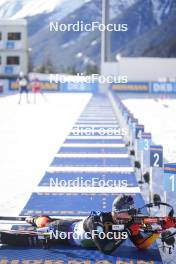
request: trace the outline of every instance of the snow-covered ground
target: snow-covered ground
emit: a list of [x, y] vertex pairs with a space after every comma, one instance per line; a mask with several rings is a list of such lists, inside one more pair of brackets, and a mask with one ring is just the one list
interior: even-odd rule
[[[21, 211], [29, 198], [33, 188], [37, 186], [56, 153], [67, 136], [76, 120], [91, 97], [91, 94], [61, 94], [50, 93], [46, 94], [47, 102], [45, 102], [38, 94], [37, 104], [26, 104], [25, 99], [25, 94], [21, 105], [18, 104], [18, 95], [13, 95], [4, 97], [0, 97], [0, 187], [0, 215], [18, 215]], [[32, 98], [30, 98], [32, 103]]]
[[144, 97], [143, 99], [139, 98], [137, 99], [133, 98], [125, 99], [124, 100], [125, 105], [129, 108], [136, 118], [138, 118], [140, 124], [144, 124], [146, 132], [152, 132], [152, 138], [155, 143], [163, 146], [164, 155], [165, 159], [169, 162], [176, 162], [176, 98], [172, 99], [158, 98], [160, 99], [154, 98], [150, 98]]

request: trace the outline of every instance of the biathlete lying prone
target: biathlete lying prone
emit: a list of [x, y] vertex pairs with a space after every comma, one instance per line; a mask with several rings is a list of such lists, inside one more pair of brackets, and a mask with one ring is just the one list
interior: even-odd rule
[[54, 219], [47, 216], [30, 216], [26, 218], [26, 221], [34, 227], [34, 231], [18, 231], [14, 230], [4, 231], [0, 231], [0, 243], [13, 246], [32, 247], [49, 247], [53, 245], [60, 245], [58, 244], [76, 246], [86, 248], [96, 248], [106, 254], [110, 254], [115, 250], [128, 238], [132, 241], [137, 248], [141, 250], [145, 250], [155, 242], [155, 240], [161, 236], [163, 243], [169, 244], [171, 240], [175, 242], [174, 238], [175, 232], [166, 231], [171, 228], [176, 228], [176, 219], [173, 215], [173, 209], [170, 205], [162, 203], [148, 204], [143, 207], [150, 207], [163, 205], [171, 207], [169, 214], [165, 217], [152, 217], [142, 214], [140, 209], [136, 209], [134, 206], [134, 201], [132, 196], [128, 195], [120, 195], [113, 201], [113, 207], [111, 212], [91, 212], [89, 216], [85, 219]]

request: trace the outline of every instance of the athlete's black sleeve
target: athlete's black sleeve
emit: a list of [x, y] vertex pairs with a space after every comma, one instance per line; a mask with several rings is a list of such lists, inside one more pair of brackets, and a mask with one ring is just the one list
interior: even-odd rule
[[12, 246], [17, 247], [45, 247], [47, 244], [47, 240], [44, 239], [40, 240], [37, 235], [23, 234], [19, 234], [4, 232], [0, 232], [0, 243], [3, 244]]
[[[108, 223], [110, 220], [112, 223], [112, 217], [110, 213], [105, 213], [100, 216], [91, 215], [85, 220], [84, 224], [84, 228], [86, 232], [90, 232], [92, 234], [93, 230], [94, 232], [94, 236], [93, 234], [92, 238], [97, 248], [101, 251], [106, 254], [108, 254], [112, 253], [115, 249], [119, 247], [123, 241], [123, 240], [108, 239], [106, 236], [104, 239], [101, 239], [98, 234], [101, 232], [107, 233], [105, 232], [104, 223], [107, 219]], [[96, 234], [98, 235], [95, 235]]]

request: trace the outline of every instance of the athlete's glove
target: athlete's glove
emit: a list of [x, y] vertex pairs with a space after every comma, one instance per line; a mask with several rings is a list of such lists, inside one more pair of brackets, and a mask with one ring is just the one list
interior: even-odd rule
[[47, 226], [52, 220], [50, 217], [46, 216], [29, 216], [26, 218], [26, 222], [30, 224], [35, 227], [41, 228]]

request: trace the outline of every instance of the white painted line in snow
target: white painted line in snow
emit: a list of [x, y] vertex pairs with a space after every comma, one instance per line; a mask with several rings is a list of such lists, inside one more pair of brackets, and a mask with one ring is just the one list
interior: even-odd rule
[[53, 187], [47, 186], [49, 187], [45, 187], [41, 186], [43, 187], [37, 187], [33, 189], [33, 192], [40, 193], [91, 193], [114, 193], [140, 193], [140, 188], [138, 187], [100, 187], [77, 187], [79, 188], [71, 187], [61, 187], [55, 186], [57, 187]]
[[[99, 114], [100, 113], [101, 114], [102, 114], [102, 109], [103, 111], [108, 112], [114, 113], [113, 112], [112, 107], [110, 108], [105, 108], [101, 109], [103, 108], [96, 109], [88, 108], [90, 109], [86, 108], [88, 109], [83, 109], [85, 110], [81, 113], [84, 115], [90, 114], [89, 113], [89, 112], [93, 112], [92, 115], [96, 110], [98, 113]], [[100, 112], [98, 112], [99, 109], [101, 110]]]
[[99, 111], [97, 110], [93, 110], [95, 111], [90, 110], [82, 112], [81, 116], [94, 115], [99, 116], [103, 116], [104, 112], [106, 116], [107, 115], [114, 115], [114, 111], [110, 109], [100, 109]]
[[112, 117], [112, 114], [106, 115], [108, 114], [103, 114], [99, 115], [101, 114], [95, 115], [96, 114], [93, 114], [89, 115], [80, 115], [80, 117], [78, 118], [83, 119], [85, 118], [86, 119], [92, 118], [90, 119], [106, 119], [106, 118], [111, 120], [112, 119], [117, 120], [117, 118], [113, 115]]
[[106, 105], [108, 104], [103, 104], [99, 101], [98, 101], [94, 103], [90, 105], [91, 104], [87, 105], [87, 109], [83, 111], [87, 111], [86, 112], [92, 109], [99, 109], [112, 110], [112, 106], [110, 104]]
[[82, 136], [78, 135], [80, 136], [74, 135], [76, 136], [68, 136], [67, 139], [122, 139], [122, 136], [121, 135], [107, 136]]
[[87, 120], [83, 120], [81, 121], [77, 121], [77, 124], [83, 123], [86, 124], [91, 124], [89, 123], [96, 124], [102, 124], [100, 123], [105, 124], [117, 124], [117, 121], [102, 121], [104, 120], [100, 121], [96, 120], [98, 121], [93, 121], [89, 120], [91, 121]]
[[88, 118], [81, 118], [77, 119], [77, 122], [86, 122], [87, 124], [87, 122], [91, 123], [95, 123], [95, 122], [99, 124], [100, 123], [109, 123], [107, 124], [112, 123], [113, 123], [113, 124], [118, 122], [117, 119], [112, 119], [106, 118], [108, 119], [102, 118], [103, 119]]
[[132, 167], [58, 167], [52, 166], [47, 169], [48, 172], [134, 172], [134, 168]]
[[80, 115], [79, 120], [85, 120], [89, 121], [87, 120], [100, 121], [105, 121], [103, 120], [112, 121], [110, 120], [115, 121], [118, 119], [111, 117], [113, 116], [105, 116], [103, 115], [102, 117], [88, 116], [81, 116]]
[[108, 147], [113, 148], [120, 148], [125, 147], [125, 144], [123, 143], [115, 144], [111, 144], [107, 143], [109, 144], [94, 143], [88, 144], [90, 143], [84, 144], [86, 143], [74, 143], [68, 144], [70, 143], [66, 143], [61, 146], [63, 147], [78, 147], [82, 148], [91, 147], [95, 147], [93, 148], [99, 147], [104, 148]]
[[78, 127], [75, 128], [71, 130], [72, 134], [73, 132], [76, 133], [74, 132], [79, 133], [86, 133], [91, 136], [91, 134], [94, 135], [94, 133], [98, 133], [101, 136], [103, 136], [107, 134], [107, 135], [109, 134], [112, 133], [112, 136], [115, 135], [115, 131], [117, 133], [118, 131], [118, 134], [117, 135], [121, 134], [119, 132], [121, 132], [120, 127], [115, 128], [114, 127], [112, 131], [112, 127], [110, 132], [111, 133], [109, 133], [109, 129], [107, 128], [104, 129], [104, 130], [97, 128], [95, 128], [91, 131], [89, 127], [83, 128], [82, 128], [78, 126]]
[[60, 158], [64, 157], [79, 158], [86, 158], [84, 157], [89, 158], [129, 158], [129, 155], [127, 154], [94, 154], [96, 153], [91, 154], [87, 153], [89, 154], [83, 153], [85, 154], [56, 154], [55, 157], [59, 157]]
[[112, 128], [119, 128], [119, 125], [118, 124], [114, 125], [115, 124], [110, 125], [106, 124], [101, 124], [103, 125], [97, 124], [98, 125], [94, 124], [76, 124], [72, 127], [86, 127], [87, 129], [87, 127], [91, 128], [95, 128], [100, 127], [100, 128], [105, 127], [110, 128], [114, 127]]
[[108, 109], [112, 110], [112, 106], [109, 104], [101, 103], [101, 101], [97, 101], [93, 103], [92, 101], [91, 105], [89, 105], [91, 104], [87, 105], [87, 111], [91, 109], [98, 109], [103, 108], [104, 109]]
[[105, 117], [110, 118], [115, 118], [114, 113], [110, 112], [104, 112], [102, 109], [101, 112], [97, 112], [96, 114], [96, 112], [92, 112], [85, 114], [80, 115], [79, 117], [81, 118], [85, 117], [86, 118], [101, 118]]
[[[83, 111], [84, 114], [87, 114], [91, 112], [94, 113], [96, 112], [101, 114], [102, 112], [102, 110], [106, 112], [113, 112], [112, 107], [90, 107]], [[98, 111], [101, 110], [101, 112]]]

